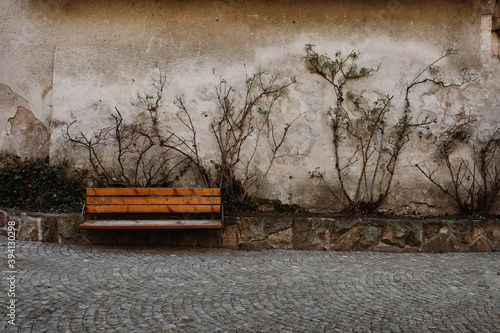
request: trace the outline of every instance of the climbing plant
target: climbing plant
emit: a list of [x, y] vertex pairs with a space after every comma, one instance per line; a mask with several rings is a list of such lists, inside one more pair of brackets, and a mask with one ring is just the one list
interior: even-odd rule
[[[498, 199], [500, 191], [500, 128], [496, 128], [491, 135], [483, 137], [480, 144], [471, 139], [474, 132], [474, 123], [478, 120], [468, 115], [442, 133], [430, 133], [429, 137], [436, 148], [436, 158], [432, 167], [427, 163], [419, 163], [415, 165], [421, 173], [444, 194], [452, 199], [457, 205], [462, 215], [487, 216]], [[457, 155], [457, 150], [466, 147], [471, 152], [470, 156]], [[444, 176], [440, 171], [444, 169]]]
[[[391, 125], [388, 120], [388, 113], [394, 110], [393, 96], [386, 95], [379, 97], [370, 104], [363, 96], [347, 89], [353, 87], [351, 83], [369, 77], [379, 70], [379, 68], [360, 67], [357, 63], [360, 52], [353, 51], [344, 56], [340, 51], [336, 53], [334, 58], [315, 52], [314, 45], [308, 44], [305, 48], [305, 61], [310, 71], [326, 80], [334, 92], [334, 106], [327, 111], [333, 142], [334, 166], [340, 190], [336, 190], [326, 182], [325, 172], [318, 168], [310, 172], [310, 176], [321, 179], [327, 186], [334, 197], [343, 209], [355, 214], [375, 212], [386, 199], [391, 191], [399, 160], [403, 148], [409, 141], [411, 135], [416, 128], [427, 128], [434, 120], [427, 117], [421, 121], [415, 121], [411, 114], [410, 94], [415, 87], [427, 83], [431, 83], [442, 87], [459, 86], [471, 79], [464, 75], [463, 82], [456, 84], [448, 84], [438, 77], [435, 65], [438, 61], [455, 53], [453, 50], [449, 50], [421, 72], [405, 87], [404, 108], [399, 119]], [[423, 76], [429, 71], [429, 76]]]
[[[279, 74], [270, 75], [264, 72], [258, 72], [245, 79], [243, 90], [231, 85], [225, 80], [221, 80], [215, 88], [218, 106], [216, 118], [211, 121], [210, 127], [218, 148], [218, 153], [216, 166], [218, 173], [218, 181], [223, 193], [223, 199], [229, 211], [242, 211], [255, 210], [258, 204], [263, 199], [258, 199], [248, 193], [252, 189], [255, 194], [276, 160], [287, 156], [301, 154], [285, 148], [285, 143], [290, 133], [291, 128], [302, 114], [297, 114], [287, 123], [278, 125], [273, 116], [277, 102], [286, 94], [288, 88], [296, 82], [295, 78], [282, 79]], [[182, 99], [178, 98], [178, 102], [184, 112], [189, 115], [189, 111]], [[259, 153], [268, 157], [257, 164], [255, 158]]]
[[[221, 187], [227, 210], [254, 210], [262, 200], [249, 195], [249, 189], [257, 191], [276, 160], [287, 156], [300, 154], [284, 147], [290, 130], [301, 114], [295, 115], [288, 123], [277, 125], [273, 115], [276, 104], [285, 94], [288, 88], [297, 81], [293, 78], [283, 80], [279, 74], [271, 75], [261, 72], [252, 75], [245, 80], [243, 90], [233, 87], [225, 80], [221, 80], [215, 88], [217, 99], [217, 112], [215, 118], [210, 120], [210, 128], [218, 149], [218, 155], [211, 159], [215, 163], [207, 163], [200, 150], [197, 128], [189, 104], [179, 95], [175, 101], [177, 118], [181, 126], [168, 126], [162, 122], [160, 110], [166, 86], [166, 75], [161, 71], [158, 79], [153, 80], [151, 93], [138, 93], [136, 99], [132, 104], [143, 116], [127, 121], [117, 107], [111, 115], [112, 125], [89, 134], [82, 131], [75, 133], [71, 129], [76, 120], [67, 127], [66, 136], [73, 145], [84, 149], [93, 173], [95, 183], [100, 186], [168, 186], [190, 171], [198, 184], [208, 187]], [[258, 153], [268, 157], [257, 164], [254, 160]], [[272, 201], [273, 205], [282, 210], [283, 206]]]
[[113, 120], [113, 125], [89, 134], [83, 132], [72, 133], [71, 128], [76, 120], [67, 127], [66, 134], [69, 141], [75, 146], [83, 148], [86, 152], [89, 163], [93, 171], [94, 182], [100, 186], [169, 187], [189, 170], [195, 170], [197, 179], [208, 187], [212, 182], [210, 174], [204, 166], [197, 150], [197, 136], [189, 114], [182, 103], [178, 105], [177, 117], [181, 119], [180, 113], [187, 113], [188, 121], [181, 120], [183, 125], [189, 129], [190, 137], [184, 138], [168, 127], [161, 127], [159, 108], [163, 98], [166, 80], [165, 74], [161, 71], [159, 78], [153, 80], [152, 93], [138, 93], [136, 100], [131, 104], [147, 117], [137, 117], [133, 120], [127, 122], [118, 108], [110, 115]]

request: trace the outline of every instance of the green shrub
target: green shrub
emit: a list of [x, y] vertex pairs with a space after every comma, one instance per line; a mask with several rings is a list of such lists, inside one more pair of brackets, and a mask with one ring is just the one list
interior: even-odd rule
[[5, 207], [24, 210], [46, 212], [75, 212], [80, 210], [85, 200], [84, 179], [86, 173], [69, 175], [68, 176], [66, 163], [56, 163], [50, 164], [48, 157], [43, 159], [29, 160], [23, 160], [17, 156], [9, 155], [0, 155], [0, 206]]

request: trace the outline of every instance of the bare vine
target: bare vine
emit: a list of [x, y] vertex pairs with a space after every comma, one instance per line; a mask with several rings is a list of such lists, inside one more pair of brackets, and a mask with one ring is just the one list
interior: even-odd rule
[[[259, 72], [246, 80], [244, 95], [241, 101], [236, 100], [236, 90], [223, 79], [216, 88], [216, 92], [221, 112], [220, 118], [210, 126], [215, 137], [220, 154], [220, 179], [222, 186], [230, 196], [234, 197], [238, 201], [244, 201], [248, 194], [248, 190], [253, 187], [257, 190], [261, 183], [262, 178], [267, 175], [276, 159], [289, 155], [296, 155], [296, 153], [283, 151], [285, 142], [291, 126], [302, 115], [300, 114], [289, 123], [284, 125], [282, 132], [277, 131], [277, 127], [273, 122], [271, 116], [275, 104], [283, 95], [289, 86], [297, 82], [293, 79], [280, 83], [278, 74], [268, 77], [264, 72]], [[266, 140], [270, 151], [267, 165], [264, 172], [258, 172], [253, 162], [262, 140]], [[244, 170], [238, 174], [237, 169]]]
[[[482, 147], [472, 143], [470, 139], [473, 131], [472, 124], [477, 120], [469, 116], [453, 126], [440, 136], [432, 136], [439, 161], [443, 162], [448, 176], [448, 183], [444, 184], [438, 180], [437, 174], [442, 163], [431, 169], [424, 164], [416, 164], [416, 166], [424, 176], [442, 192], [454, 200], [462, 214], [483, 216], [488, 215], [499, 196], [500, 188], [500, 131], [498, 127], [489, 138], [484, 138]], [[472, 159], [454, 158], [453, 154], [461, 145], [470, 145], [472, 149]]]
[[[456, 52], [450, 50], [422, 71], [405, 88], [405, 104], [402, 116], [394, 125], [390, 126], [387, 121], [387, 115], [392, 108], [393, 96], [386, 95], [377, 99], [372, 106], [367, 107], [363, 96], [345, 90], [348, 82], [368, 77], [379, 69], [360, 67], [356, 64], [359, 54], [355, 50], [344, 56], [338, 51], [333, 59], [324, 54], [320, 55], [314, 50], [313, 45], [307, 44], [305, 60], [311, 72], [319, 75], [331, 85], [336, 97], [336, 107], [328, 109], [329, 121], [333, 141], [335, 166], [340, 192], [335, 191], [329, 187], [330, 191], [341, 206], [345, 204], [345, 210], [358, 214], [376, 211], [390, 194], [400, 155], [405, 144], [409, 142], [411, 133], [417, 128], [426, 128], [435, 121], [428, 118], [416, 123], [411, 116], [410, 94], [414, 87], [427, 83], [432, 83], [443, 87], [460, 86], [472, 78], [464, 73], [463, 82], [449, 85], [438, 77], [439, 72], [434, 65], [440, 60]], [[317, 167], [310, 175], [321, 179], [326, 185], [325, 172]], [[341, 144], [354, 147], [349, 156], [340, 156]], [[421, 79], [422, 75], [430, 70], [432, 76]]]
[[[211, 183], [209, 174], [203, 166], [196, 147], [196, 132], [190, 118], [188, 123], [182, 122], [190, 131], [191, 137], [187, 139], [176, 134], [171, 130], [160, 128], [159, 108], [162, 100], [166, 82], [166, 76], [161, 70], [159, 78], [153, 80], [153, 94], [137, 94], [137, 100], [131, 104], [144, 111], [148, 116], [146, 120], [138, 120], [128, 123], [117, 108], [111, 116], [114, 121], [112, 126], [104, 128], [90, 135], [80, 132], [73, 135], [70, 130], [76, 121], [72, 122], [67, 128], [66, 135], [69, 141], [75, 146], [83, 147], [87, 152], [89, 162], [96, 176], [96, 182], [102, 186], [142, 186], [146, 187], [157, 186], [168, 186], [185, 174], [189, 167], [194, 165], [205, 185], [209, 186]], [[189, 114], [182, 104], [177, 106], [186, 112], [189, 117]], [[111, 162], [104, 157], [112, 154], [113, 158]]]

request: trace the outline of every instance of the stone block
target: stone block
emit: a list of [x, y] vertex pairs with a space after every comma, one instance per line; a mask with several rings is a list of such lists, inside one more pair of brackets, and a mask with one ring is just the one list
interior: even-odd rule
[[292, 237], [293, 249], [300, 250], [326, 250], [330, 248], [330, 243], [332, 224], [332, 220], [326, 219], [317, 219], [312, 218], [308, 219], [300, 219], [294, 220], [292, 231]]
[[355, 226], [333, 241], [331, 245], [331, 250], [342, 251], [351, 251], [359, 248], [358, 245], [363, 238], [365, 231], [365, 227]]
[[333, 226], [332, 241], [335, 241], [343, 236], [354, 228], [357, 224], [362, 222], [362, 220], [360, 219], [337, 219], [332, 222]]
[[222, 247], [230, 249], [237, 249], [239, 248], [238, 239], [238, 226], [236, 225], [231, 225], [225, 227], [222, 233]]
[[239, 242], [242, 243], [246, 243], [254, 241], [260, 241], [266, 239], [266, 234], [264, 229], [265, 227], [265, 223], [263, 219], [247, 218], [240, 218], [239, 221], [239, 233], [240, 237]]
[[482, 237], [483, 232], [482, 231], [477, 225], [474, 225], [470, 227], [464, 239], [464, 242], [467, 244], [471, 244], [477, 240], [477, 238]]
[[487, 238], [487, 234], [482, 227], [482, 221], [467, 221], [467, 223], [464, 223], [465, 228], [464, 229], [462, 242], [468, 247], [467, 252], [491, 252], [492, 250], [488, 242]]
[[481, 227], [487, 240], [487, 242], [492, 251], [500, 251], [500, 221], [493, 220], [489, 220], [481, 223]]
[[379, 244], [382, 233], [382, 228], [376, 222], [376, 225], [372, 225], [368, 224], [355, 226], [341, 236], [332, 241], [331, 250], [346, 251], [354, 251], [352, 250], [360, 251], [367, 250], [373, 248]]
[[445, 221], [436, 221], [436, 222], [423, 223], [423, 233], [424, 235], [422, 247], [422, 251], [428, 253], [465, 252], [465, 247], [461, 240], [459, 228], [454, 227]]
[[406, 222], [402, 221], [388, 221], [385, 226], [383, 231], [383, 235], [381, 241], [386, 244], [403, 248], [407, 245], [414, 247], [420, 247], [422, 243], [422, 229], [421, 222], [419, 221]]
[[18, 229], [17, 239], [21, 240], [30, 241], [40, 241], [40, 217], [31, 217], [24, 213], [23, 213], [18, 216], [11, 216], [12, 220], [16, 221], [16, 226]]
[[58, 217], [56, 216], [43, 216], [41, 219], [41, 241], [46, 242], [57, 243], [59, 238], [58, 231]]
[[[442, 246], [446, 248], [447, 242], [454, 245], [449, 247], [449, 251], [445, 251], [443, 248], [443, 252], [490, 252], [491, 250], [486, 238], [485, 233], [481, 227], [481, 221], [463, 220], [458, 221], [443, 221], [443, 226], [440, 230], [441, 236], [437, 238], [443, 240]], [[446, 233], [447, 230], [449, 235], [447, 238], [441, 235]]]
[[382, 231], [380, 227], [372, 226], [368, 226], [370, 227], [367, 227], [363, 236], [363, 238], [360, 242], [360, 244], [364, 247], [369, 247], [377, 245], [379, 242], [380, 237], [382, 233]]
[[[80, 234], [78, 228], [80, 221], [80, 214], [66, 214], [64, 215], [60, 215], [56, 217], [57, 225], [53, 227], [53, 231], [57, 232], [58, 238], [56, 241], [60, 243], [85, 243], [84, 238], [83, 240]], [[48, 235], [45, 237], [49, 238], [52, 236]], [[49, 230], [46, 231], [49, 232]]]
[[265, 232], [267, 236], [269, 236], [278, 232], [286, 230], [291, 228], [293, 224], [293, 220], [290, 216], [290, 218], [283, 218], [265, 219]]
[[270, 249], [291, 249], [293, 248], [292, 239], [292, 228], [290, 228], [273, 234], [268, 237], [268, 241]]
[[492, 250], [488, 243], [486, 238], [484, 236], [480, 236], [473, 241], [473, 242], [468, 245], [468, 252], [491, 252]]

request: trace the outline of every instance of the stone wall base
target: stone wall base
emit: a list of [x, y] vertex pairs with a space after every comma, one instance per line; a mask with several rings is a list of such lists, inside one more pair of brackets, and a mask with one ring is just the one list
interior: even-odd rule
[[365, 218], [361, 219], [353, 218], [282, 217], [265, 218], [259, 217], [226, 217], [224, 230], [199, 229], [161, 230], [87, 230], [77, 231], [80, 220], [79, 214], [48, 214], [24, 212], [0, 208], [0, 233], [6, 234], [8, 221], [15, 221], [18, 240], [82, 244], [159, 245], [173, 247], [209, 247], [250, 250], [284, 249], [299, 250], [369, 251], [392, 252], [419, 252], [428, 253], [451, 252], [481, 252], [500, 251], [500, 220], [495, 219], [481, 220], [455, 220], [439, 218], [432, 218], [415, 220], [403, 219]]

